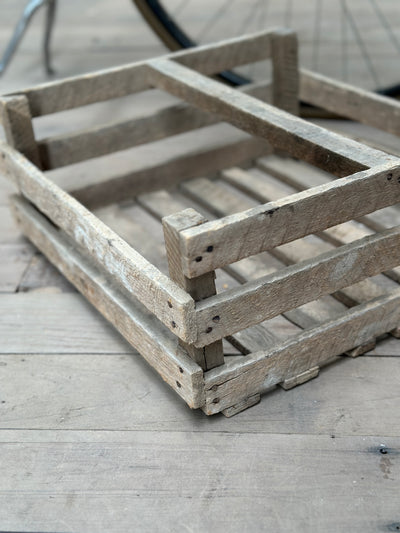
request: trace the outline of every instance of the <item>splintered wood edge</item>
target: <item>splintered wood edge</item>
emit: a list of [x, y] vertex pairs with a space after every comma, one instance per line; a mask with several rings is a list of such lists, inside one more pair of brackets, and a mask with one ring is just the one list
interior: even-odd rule
[[249, 355], [242, 361], [228, 362], [225, 366], [211, 370], [205, 374], [206, 404], [203, 408], [207, 415], [215, 414], [241, 402], [271, 386], [276, 385], [311, 369], [322, 365], [355, 346], [367, 343], [371, 338], [375, 338], [397, 327], [400, 319], [400, 288], [393, 293], [352, 308], [339, 317], [313, 328], [309, 329], [268, 351], [260, 351]]
[[125, 338], [178, 394], [184, 399], [191, 408], [200, 408], [204, 403], [204, 382], [202, 369], [188, 357], [186, 353], [177, 346], [177, 339], [173, 336], [138, 302], [121, 294], [91, 260], [81, 254], [67, 236], [55, 228], [30, 204], [24, 198], [13, 196], [12, 205], [17, 220], [22, 231], [48, 258], [60, 271], [96, 308]]
[[21, 193], [39, 208], [38, 209], [52, 220], [54, 224], [62, 229], [97, 262], [99, 266], [112, 276], [121, 289], [136, 298], [152, 312], [176, 335], [188, 342], [192, 342], [196, 339], [195, 312], [194, 300], [181, 288], [129, 245], [81, 204], [49, 179], [22, 155], [5, 143], [0, 143], [0, 171], [15, 184]]

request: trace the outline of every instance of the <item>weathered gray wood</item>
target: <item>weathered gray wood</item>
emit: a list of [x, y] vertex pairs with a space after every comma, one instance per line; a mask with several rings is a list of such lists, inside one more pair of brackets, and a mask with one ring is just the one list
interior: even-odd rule
[[[295, 263], [315, 256], [325, 251], [331, 250], [333, 246], [338, 246], [352, 242], [372, 234], [372, 230], [361, 224], [354, 221], [350, 221], [330, 228], [319, 234], [318, 238], [310, 235], [299, 241], [295, 241], [274, 249], [270, 252], [286, 264]], [[272, 200], [278, 199], [285, 195], [295, 193], [296, 189], [285, 184], [284, 188], [275, 178], [264, 175], [258, 175], [256, 170], [254, 176], [247, 171], [248, 175], [241, 186], [242, 190], [263, 203]], [[352, 287], [343, 290], [336, 296], [350, 306], [376, 297], [396, 289], [397, 285], [380, 274], [373, 279], [364, 280]], [[396, 280], [400, 278], [400, 268], [390, 270], [390, 276]], [[242, 170], [241, 174], [247, 172]]]
[[59, 273], [55, 267], [48, 261], [46, 257], [39, 253], [33, 254], [33, 256], [22, 276], [18, 284], [18, 291], [21, 292], [36, 291], [41, 290], [43, 291], [52, 290], [56, 292], [71, 293], [76, 292], [75, 287], [69, 283], [67, 279]]
[[[319, 256], [291, 266], [284, 270], [270, 275], [236, 289], [231, 290], [198, 303], [196, 307], [196, 315], [198, 331], [198, 337], [195, 344], [211, 342], [286, 311], [355, 283], [360, 280], [388, 269], [400, 262], [399, 242], [400, 238], [400, 228], [396, 227], [379, 234], [373, 235], [325, 253]], [[216, 325], [212, 322], [212, 318], [217, 315], [221, 318]]]
[[337, 319], [330, 321], [315, 328], [310, 329], [269, 351], [251, 354], [244, 360], [236, 363], [230, 362], [220, 369], [214, 369], [206, 374], [206, 405], [204, 409], [207, 414], [214, 414], [252, 395], [258, 393], [265, 387], [269, 387], [315, 366], [319, 366], [349, 349], [354, 345], [361, 345], [372, 337], [376, 337], [389, 330], [398, 323], [400, 316], [400, 290], [391, 294], [353, 308]]
[[[83, 76], [82, 75], [44, 84], [20, 92], [28, 98], [33, 117], [57, 112], [93, 103], [123, 96], [148, 89], [149, 85], [147, 74], [148, 70], [146, 61], [135, 63], [102, 70]], [[180, 51], [166, 56], [206, 74], [214, 74], [222, 70], [267, 58], [270, 53], [270, 42], [273, 31], [264, 31], [253, 35], [232, 38], [222, 42], [210, 44], [191, 50]]]
[[40, 168], [41, 166], [41, 161], [34, 133], [28, 99], [25, 95], [17, 95], [13, 96], [0, 98], [0, 123], [3, 127], [6, 135], [6, 139], [9, 144], [28, 158], [34, 164]]
[[[65, 134], [40, 140], [38, 146], [43, 167], [45, 170], [64, 166], [89, 159], [102, 156], [119, 150], [123, 150], [134, 146], [154, 141], [217, 123], [220, 118], [182, 103], [166, 107], [155, 112], [145, 113], [139, 117], [122, 122], [118, 122], [98, 126], [92, 129], [87, 129], [72, 133]], [[269, 100], [270, 84], [265, 82], [258, 84], [252, 84], [243, 88], [244, 92], [265, 100]]]
[[[291, 322], [281, 315], [264, 323], [244, 329], [229, 337], [229, 342], [245, 355], [261, 348], [265, 349], [273, 345], [279, 340], [285, 340], [300, 331], [296, 324], [296, 319]], [[275, 271], [283, 265], [270, 256], [268, 257], [254, 257], [246, 259], [235, 265], [231, 265], [223, 269], [242, 284], [250, 280]], [[175, 194], [160, 191], [138, 197], [138, 202], [158, 219], [178, 212], [186, 208], [189, 204], [187, 198], [182, 197], [178, 200]], [[213, 203], [210, 198], [211, 194], [214, 201], [217, 197], [225, 209], [235, 207], [235, 202], [229, 203], [229, 194], [222, 195], [219, 187], [212, 184], [212, 190], [206, 188], [203, 192], [208, 201], [204, 201], [202, 205], [206, 205], [212, 209]], [[205, 178], [187, 182], [181, 189], [186, 193], [193, 190], [195, 185], [209, 183]], [[202, 192], [197, 189], [197, 194], [192, 194], [197, 201]], [[298, 313], [301, 317], [303, 313], [301, 309]], [[340, 306], [343, 310], [347, 308]], [[308, 310], [305, 314], [309, 316]]]
[[316, 378], [319, 374], [320, 369], [318, 365], [314, 367], [309, 369], [291, 378], [285, 380], [279, 385], [285, 390], [289, 390], [299, 385], [303, 384], [312, 379]]
[[203, 373], [200, 367], [191, 360], [184, 351], [177, 348], [177, 342], [160, 323], [137, 302], [124, 296], [115, 289], [113, 284], [86, 258], [75, 249], [72, 244], [48, 223], [37, 211], [21, 198], [16, 198], [13, 203], [18, 221], [23, 231], [49, 258], [60, 270], [117, 329], [128, 341], [157, 371], [166, 382], [193, 408], [201, 407], [203, 400]]
[[246, 135], [232, 132], [229, 139], [217, 139], [211, 135], [208, 144], [204, 144], [188, 152], [171, 156], [167, 153], [155, 163], [150, 161], [136, 169], [120, 175], [109, 176], [102, 179], [93, 179], [93, 183], [72, 190], [69, 192], [85, 205], [94, 208], [120, 201], [163, 188], [169, 188], [187, 179], [214, 173], [228, 165], [238, 165], [271, 151], [267, 144], [259, 139], [250, 138]]
[[317, 73], [302, 69], [300, 72], [300, 97], [302, 101], [312, 104], [327, 110], [340, 113], [340, 115], [356, 120], [364, 124], [375, 127], [396, 135], [400, 135], [400, 104], [397, 100], [374, 93], [366, 91], [362, 89], [322, 75]]
[[[319, 235], [331, 244], [338, 245], [360, 238], [374, 231], [381, 231], [400, 224], [400, 210], [394, 206], [390, 206], [358, 218], [362, 225], [354, 221], [344, 223], [326, 230]], [[301, 162], [286, 158], [278, 158], [273, 155], [258, 161], [258, 166], [265, 171], [270, 172], [285, 182], [285, 188], [291, 192], [295, 190], [304, 190], [311, 186], [318, 185], [332, 181], [332, 176]], [[266, 187], [266, 183], [254, 175], [240, 188], [253, 195], [259, 191], [257, 197], [261, 202], [267, 199], [273, 199], [277, 196], [270, 197], [274, 192], [274, 186], [270, 184]], [[397, 267], [385, 273], [398, 283], [400, 280], [400, 268]], [[230, 182], [237, 182], [239, 178], [232, 169], [228, 172], [223, 173], [223, 177]]]
[[[400, 188], [397, 180], [400, 176], [398, 168], [388, 166], [360, 172], [346, 178], [339, 179], [264, 205], [258, 206], [238, 214], [225, 217], [217, 221], [211, 221], [198, 228], [187, 229], [180, 234], [185, 276], [192, 277], [236, 261], [240, 259], [275, 247], [368, 213], [377, 209], [394, 203], [400, 196]], [[203, 254], [203, 250], [213, 245], [213, 254]], [[232, 245], [239, 240], [243, 240], [243, 244], [239, 247]], [[204, 257], [200, 263], [195, 260], [198, 256]]]
[[[257, 160], [257, 166], [263, 170], [278, 178], [299, 191], [324, 184], [334, 179], [332, 175], [310, 166], [300, 161], [289, 158], [284, 158], [273, 155], [268, 156]], [[360, 218], [360, 221], [375, 231], [380, 231], [400, 224], [400, 210], [393, 206], [389, 206], [371, 213]]]
[[[102, 269], [109, 273], [124, 291], [138, 299], [177, 335], [188, 341], [192, 340], [195, 335], [193, 324], [194, 312], [194, 302], [191, 297], [138, 253], [74, 199], [65, 193], [19, 153], [7, 145], [1, 144], [0, 171], [12, 180], [24, 196], [30, 200], [57, 225], [67, 233], [95, 259]], [[167, 302], [173, 305], [172, 310]]]
[[260, 101], [232, 89], [167, 59], [149, 60], [149, 77], [158, 88], [163, 89], [205, 110], [215, 113], [225, 120], [254, 135], [266, 138], [275, 147], [289, 152], [293, 155], [333, 172], [340, 177], [376, 165], [386, 164], [396, 160], [391, 156], [342, 137]]
[[[230, 336], [228, 340], [234, 347], [244, 354], [274, 345], [279, 340], [285, 340], [291, 336], [299, 332], [299, 328], [282, 316], [279, 316], [265, 323], [248, 328], [239, 332], [234, 336]], [[160, 191], [144, 195], [138, 197], [138, 202], [155, 217], [159, 219], [187, 208], [188, 204], [188, 200], [184, 197], [177, 198], [176, 193], [172, 194], [165, 191]], [[276, 270], [280, 265], [276, 266], [277, 261], [273, 257], [269, 257], [270, 261], [265, 261], [264, 258], [250, 258], [243, 261], [236, 265], [229, 266], [225, 270], [228, 274], [241, 283], [245, 282]], [[188, 182], [184, 188], [185, 192], [192, 182]], [[218, 194], [218, 188], [212, 190]], [[221, 278], [221, 273], [219, 273], [217, 280]]]
[[[397, 452], [398, 436], [367, 436], [330, 438], [326, 436], [263, 434], [256, 433], [238, 437], [230, 432], [211, 433], [196, 431], [196, 446], [188, 432], [168, 431], [109, 432], [65, 431], [62, 435], [49, 431], [20, 432], [11, 430], [4, 433], [0, 449], [3, 463], [8, 467], [0, 499], [0, 518], [9, 531], [25, 531], [34, 518], [36, 530], [66, 530], [66, 523], [74, 532], [89, 529], [88, 524], [114, 532], [131, 529], [145, 532], [177, 530], [177, 519], [196, 533], [206, 530], [240, 532], [246, 529], [250, 521], [255, 530], [279, 531], [284, 527], [333, 533], [348, 530], [358, 533], [369, 533], [397, 527], [397, 480], [400, 471]], [[302, 487], [289, 509], [297, 513], [288, 512], [288, 478], [295, 486]], [[357, 520], [348, 499], [357, 494]], [[385, 456], [379, 452], [381, 443], [387, 450]], [[29, 476], [20, 465], [29, 465]], [[246, 505], [238, 509], [238, 503], [244, 501]]]
[[[284, 316], [302, 328], [309, 328], [327, 320], [335, 318], [347, 309], [343, 302], [351, 306], [390, 292], [393, 287], [385, 283], [377, 284], [376, 278], [372, 281], [368, 279], [353, 286], [340, 290], [336, 295], [341, 301], [337, 300], [331, 296], [326, 296], [292, 310], [284, 312]], [[273, 257], [266, 253], [261, 257], [250, 257], [226, 268], [238, 279], [243, 283], [284, 268], [284, 264], [291, 264], [316, 255], [331, 248], [321, 241], [312, 246], [303, 240], [295, 241], [296, 249], [280, 252], [283, 263], [277, 262]], [[190, 196], [205, 206], [218, 216], [223, 216], [249, 207], [249, 199], [239, 197], [222, 188], [218, 182], [204, 179], [196, 179], [184, 184], [180, 187]], [[279, 332], [274, 324], [267, 328], [254, 326], [245, 330], [237, 332], [231, 339], [232, 344], [238, 348], [244, 353], [250, 353], [258, 350], [257, 346], [261, 346], [265, 349], [278, 341], [275, 332]], [[247, 190], [252, 183], [257, 186], [257, 190], [262, 190], [268, 194], [274, 194], [280, 192], [268, 185], [266, 181], [261, 182], [248, 172], [236, 167], [222, 173], [224, 179], [238, 186], [243, 190]], [[353, 357], [360, 355], [373, 347], [373, 341], [353, 349], [347, 354]], [[304, 247], [308, 253], [304, 254]], [[291, 192], [289, 188], [286, 193]]]
[[206, 44], [193, 48], [176, 52], [166, 57], [172, 59], [180, 64], [207, 75], [215, 74], [227, 69], [263, 60], [271, 56], [271, 39], [285, 30], [278, 28], [274, 28], [252, 34], [239, 36], [221, 41], [217, 43]]
[[51, 354], [76, 354], [80, 356], [91, 354], [134, 354], [135, 350], [79, 293], [63, 293], [54, 290], [49, 286], [38, 290], [13, 294], [0, 294], [0, 301], [1, 315], [8, 318], [0, 322], [0, 333], [2, 341], [0, 347], [0, 354], [27, 355], [41, 354], [44, 358]]
[[299, 73], [297, 52], [298, 48], [297, 37], [296, 33], [291, 30], [284, 29], [274, 33], [271, 38], [271, 55], [273, 70], [273, 105], [297, 116], [299, 108]]
[[147, 71], [146, 64], [142, 62], [129, 65], [115, 67], [90, 74], [76, 76], [42, 84], [19, 92], [28, 99], [31, 112], [33, 117], [64, 111], [69, 109], [124, 96], [150, 88], [146, 75]]
[[[192, 209], [187, 209], [175, 214], [163, 218], [162, 222], [169, 267], [169, 271], [171, 279], [184, 289], [197, 302], [216, 294], [215, 277], [215, 272], [206, 273], [198, 278], [187, 279], [182, 272], [181, 259], [179, 247], [179, 234], [183, 229], [204, 223], [207, 220], [200, 214]], [[191, 358], [205, 370], [224, 364], [224, 356], [222, 344], [222, 340], [218, 340], [205, 347], [196, 348], [192, 345], [187, 343], [181, 345], [187, 352]]]
[[0, 244], [0, 292], [15, 292], [19, 286], [22, 278], [31, 261], [34, 254], [34, 251], [30, 245], [26, 244]]
[[260, 394], [256, 394], [249, 397], [228, 408], [223, 410], [222, 413], [228, 418], [229, 418], [255, 405], [259, 403], [261, 398]]

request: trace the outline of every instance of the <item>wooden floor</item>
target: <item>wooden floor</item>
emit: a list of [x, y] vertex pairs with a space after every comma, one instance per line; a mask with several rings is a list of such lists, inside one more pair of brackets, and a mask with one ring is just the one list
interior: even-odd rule
[[[344, 358], [322, 370], [318, 379], [289, 391], [277, 389], [264, 396], [260, 404], [228, 420], [221, 415], [207, 418], [202, 412], [191, 411], [103, 319], [18, 232], [9, 214], [7, 196], [13, 189], [2, 179], [0, 187], [0, 531], [49, 532], [250, 532], [387, 532], [400, 530], [400, 341], [390, 337], [381, 341], [373, 351], [357, 359]], [[58, 77], [66, 76], [158, 54], [164, 50], [128, 1], [79, 1], [61, 2], [54, 43], [54, 61]], [[42, 18], [39, 14], [28, 32], [16, 58], [0, 82], [1, 93], [46, 80], [38, 52]], [[0, 50], [4, 49], [11, 27], [25, 1], [3, 0], [0, 6]], [[67, 127], [60, 118], [51, 117], [40, 126], [41, 134]], [[376, 137], [373, 130], [355, 127], [345, 126], [359, 137]], [[396, 140], [382, 135], [379, 140], [396, 152]], [[122, 116], [124, 103], [102, 112]]]

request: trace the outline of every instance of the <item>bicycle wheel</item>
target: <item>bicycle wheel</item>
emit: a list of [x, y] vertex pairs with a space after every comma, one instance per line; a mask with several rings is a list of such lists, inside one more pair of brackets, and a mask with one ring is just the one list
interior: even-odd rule
[[[400, 95], [400, 8], [397, 0], [316, 0], [309, 2], [298, 0], [248, 0], [239, 2], [235, 0], [168, 0], [134, 0], [135, 4], [153, 30], [170, 49], [174, 50], [260, 30], [267, 27], [280, 26], [291, 27], [297, 32], [300, 44], [299, 57], [301, 66], [344, 81], [389, 95]], [[254, 67], [239, 73], [223, 73], [222, 78], [234, 85], [239, 85], [258, 78], [264, 67], [259, 66], [258, 70]]]

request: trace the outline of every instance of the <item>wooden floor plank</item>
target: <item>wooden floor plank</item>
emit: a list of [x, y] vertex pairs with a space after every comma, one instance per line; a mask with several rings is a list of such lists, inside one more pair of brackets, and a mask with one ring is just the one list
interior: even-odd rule
[[398, 357], [361, 357], [354, 359], [343, 358], [321, 370], [318, 379], [287, 392], [277, 388], [265, 393], [259, 405], [228, 420], [219, 414], [207, 419], [201, 411], [192, 411], [155, 373], [139, 355], [130, 352], [105, 354], [29, 353], [29, 341], [26, 341], [26, 353], [0, 355], [0, 368], [3, 379], [0, 394], [0, 430], [16, 428], [60, 431], [68, 429], [83, 431], [117, 430], [144, 431], [228, 432], [233, 434], [252, 433], [266, 433], [328, 435], [344, 436], [373, 434], [400, 437], [400, 413], [398, 407], [398, 384], [400, 377], [400, 361]]
[[14, 292], [19, 288], [20, 282], [25, 272], [29, 266], [35, 253], [33, 247], [27, 243], [25, 244], [17, 244], [4, 244], [0, 245], [0, 293], [7, 292]]
[[144, 531], [195, 531], [322, 531], [331, 533], [351, 530], [358, 533], [388, 531], [398, 522], [398, 487], [394, 481], [400, 474], [399, 439], [384, 438], [386, 455], [381, 453], [382, 436], [342, 438], [250, 434], [240, 438], [224, 433], [141, 432], [57, 433], [43, 432], [6, 432], [0, 445], [2, 463], [10, 474], [3, 480], [0, 495], [0, 518], [3, 529], [18, 531]]
[[0, 337], [2, 341], [0, 345], [0, 353], [98, 353], [132, 353], [133, 349], [128, 344], [101, 316], [80, 294], [63, 294], [45, 291], [11, 294], [0, 294]]

